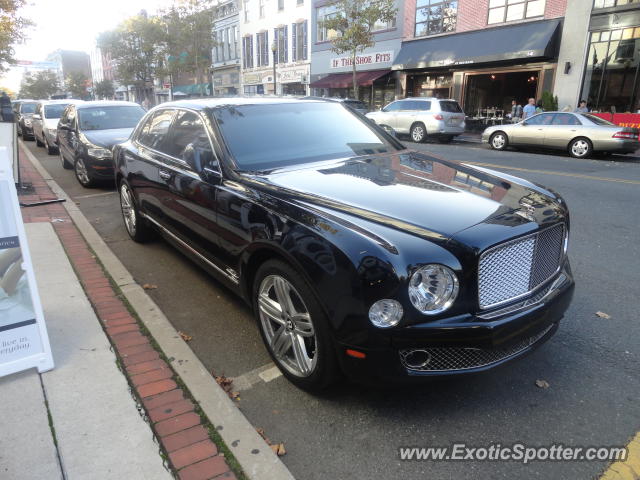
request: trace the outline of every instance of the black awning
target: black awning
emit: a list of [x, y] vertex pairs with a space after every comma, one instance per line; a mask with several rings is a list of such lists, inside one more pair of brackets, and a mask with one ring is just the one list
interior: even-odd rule
[[527, 60], [545, 58], [550, 59], [558, 56], [561, 19], [552, 19], [481, 30], [404, 42], [394, 62], [393, 70], [432, 68], [513, 60]]

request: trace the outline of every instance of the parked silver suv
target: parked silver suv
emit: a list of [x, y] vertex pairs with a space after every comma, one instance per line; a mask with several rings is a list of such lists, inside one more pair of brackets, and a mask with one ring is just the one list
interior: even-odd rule
[[430, 97], [416, 97], [403, 99], [392, 102], [379, 111], [367, 113], [366, 116], [383, 128], [391, 129], [400, 134], [409, 134], [414, 142], [423, 142], [428, 137], [432, 137], [443, 143], [448, 143], [457, 135], [462, 134], [465, 129], [465, 114], [457, 101], [450, 99], [441, 99]]

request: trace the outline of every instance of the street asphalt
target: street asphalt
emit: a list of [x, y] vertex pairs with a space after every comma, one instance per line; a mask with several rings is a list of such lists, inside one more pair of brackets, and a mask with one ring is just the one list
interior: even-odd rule
[[[640, 158], [620, 156], [579, 160], [560, 154], [515, 151], [495, 152], [482, 145], [467, 143], [406, 145], [450, 159], [480, 164], [551, 187], [565, 197], [572, 213], [570, 255], [577, 285], [574, 299], [556, 336], [528, 357], [483, 375], [436, 381], [416, 387], [371, 387], [342, 383], [320, 396], [312, 396], [293, 387], [282, 376], [258, 378], [255, 371], [271, 364], [250, 311], [241, 301], [162, 240], [146, 245], [135, 244], [128, 238], [121, 219], [117, 194], [110, 186], [88, 190], [81, 187], [71, 171], [63, 170], [57, 156], [49, 156], [32, 142], [26, 143], [61, 187], [79, 204], [81, 210], [139, 283], [153, 287], [148, 291], [177, 329], [194, 337], [189, 344], [204, 364], [216, 374], [247, 379], [238, 404], [242, 412], [274, 442], [284, 442], [288, 454], [282, 458], [296, 478], [303, 480], [400, 478], [409, 479], [490, 478], [495, 479], [587, 479], [600, 475], [608, 462], [592, 461], [522, 463], [486, 461], [400, 461], [398, 448], [404, 446], [432, 447], [462, 443], [476, 447], [522, 443], [528, 446], [624, 446], [640, 428], [640, 321], [637, 314], [640, 303]], [[550, 388], [538, 388], [535, 380], [546, 380]], [[604, 312], [611, 318], [600, 318], [595, 312]]]

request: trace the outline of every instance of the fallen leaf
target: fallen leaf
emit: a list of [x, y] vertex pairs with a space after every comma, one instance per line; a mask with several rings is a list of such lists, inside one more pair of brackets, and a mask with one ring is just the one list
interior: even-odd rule
[[143, 289], [147, 290], [156, 289], [158, 288], [158, 286], [154, 284], [150, 284], [146, 283], [144, 284], [143, 285]]
[[267, 438], [265, 433], [263, 429], [261, 428], [256, 428], [257, 433], [262, 437], [269, 446], [271, 444], [270, 440]]
[[186, 342], [187, 342], [191, 341], [193, 337], [183, 332], [179, 331], [178, 333], [182, 339]]
[[596, 316], [597, 316], [604, 319], [610, 319], [611, 317], [610, 315], [601, 311], [597, 311], [599, 312], [596, 312]]
[[278, 456], [283, 456], [287, 453], [286, 452], [283, 442], [278, 444], [272, 445], [270, 446], [274, 453]]
[[544, 389], [548, 389], [550, 386], [550, 384], [545, 380], [538, 379], [535, 383], [537, 387]]

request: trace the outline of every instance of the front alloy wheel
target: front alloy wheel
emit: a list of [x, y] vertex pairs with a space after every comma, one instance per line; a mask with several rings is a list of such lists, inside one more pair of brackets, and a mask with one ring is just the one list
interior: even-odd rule
[[145, 219], [139, 217], [138, 211], [132, 194], [128, 185], [123, 181], [119, 187], [121, 210], [126, 230], [129, 235], [134, 241], [142, 243], [148, 240], [152, 237], [153, 231], [146, 221]]
[[503, 150], [508, 146], [508, 141], [506, 135], [502, 132], [497, 132], [491, 136], [490, 141], [490, 145], [493, 149], [498, 150]]
[[87, 168], [82, 158], [78, 158], [75, 162], [74, 167], [76, 176], [79, 182], [83, 187], [88, 188], [93, 187], [94, 183], [93, 179], [91, 178]]

